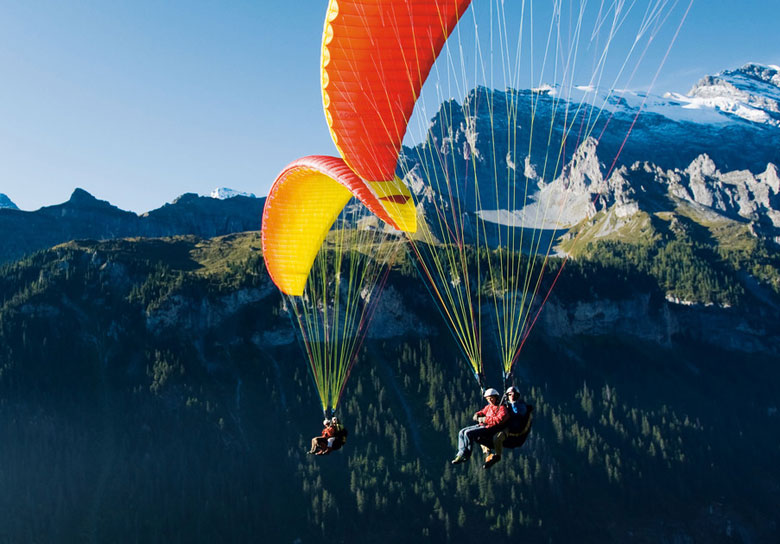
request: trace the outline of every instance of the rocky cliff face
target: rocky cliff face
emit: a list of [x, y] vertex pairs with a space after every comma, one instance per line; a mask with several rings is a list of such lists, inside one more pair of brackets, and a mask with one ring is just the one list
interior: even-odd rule
[[[780, 240], [780, 145], [780, 73], [777, 68], [752, 64], [700, 80], [686, 98], [676, 94], [662, 97], [626, 97], [608, 102], [604, 111], [563, 101], [550, 88], [542, 91], [491, 91], [482, 87], [472, 92], [462, 106], [450, 100], [432, 121], [427, 141], [414, 149], [405, 149], [402, 165], [405, 178], [427, 216], [452, 214], [453, 205], [466, 220], [464, 233], [475, 232], [477, 217], [490, 223], [549, 230], [566, 229], [609, 208], [620, 218], [629, 218], [638, 212], [675, 211], [677, 202], [688, 202], [702, 211], [750, 224], [754, 234]], [[636, 117], [639, 105], [645, 109]], [[493, 113], [510, 111], [511, 115]]]
[[[591, 292], [587, 283], [574, 284], [571, 279], [563, 280], [564, 290], [555, 289], [546, 303], [534, 332], [556, 344], [568, 342], [575, 338], [621, 338], [642, 341], [672, 349], [679, 340], [692, 340], [697, 343], [737, 352], [780, 354], [780, 305], [773, 296], [750, 307], [732, 308], [671, 300], [656, 287], [631, 282], [629, 277], [618, 294]], [[252, 342], [261, 347], [294, 345], [297, 333], [284, 312], [284, 302], [268, 277], [262, 275], [253, 285], [215, 289], [203, 283], [203, 288], [177, 288], [147, 305], [142, 316], [130, 311], [127, 315], [141, 322], [147, 334], [161, 338], [179, 334], [201, 339], [208, 331], [223, 331], [221, 341], [228, 344], [237, 341], [235, 326], [251, 330]], [[168, 264], [175, 271], [186, 261], [172, 256], [182, 251], [195, 251], [200, 239], [187, 238], [68, 244], [45, 254], [49, 279], [56, 286], [53, 278], [84, 273], [85, 268], [95, 270], [100, 282], [123, 305], [128, 305], [133, 289], [144, 283], [135, 269], [148, 259]], [[422, 282], [416, 278], [391, 273], [367, 332], [368, 337], [377, 340], [443, 337], [449, 339], [449, 334]], [[43, 300], [31, 294], [19, 309], [22, 313], [56, 322], [73, 309], [61, 299], [49, 292], [50, 297]], [[246, 233], [214, 242], [213, 247], [232, 248], [251, 238], [252, 245], [258, 243], [256, 233]], [[263, 322], [245, 321], [244, 316], [256, 311], [264, 315]], [[495, 318], [493, 308], [485, 307], [482, 313], [486, 322]], [[6, 296], [22, 288], [10, 279], [0, 278], [12, 286]], [[105, 301], [90, 299], [92, 304], [110, 313]], [[183, 271], [195, 286], [199, 280], [195, 271]], [[586, 277], [576, 277], [574, 282], [588, 282]], [[543, 296], [534, 302], [537, 309]], [[88, 319], [84, 313], [78, 319]]]
[[[618, 217], [625, 218], [639, 212], [674, 211], [678, 202], [686, 202], [721, 217], [755, 224], [754, 233], [776, 238], [780, 236], [780, 179], [777, 166], [770, 162], [758, 175], [746, 170], [721, 172], [708, 154], [700, 155], [685, 168], [666, 170], [653, 163], [639, 162], [616, 169], [608, 179], [603, 178], [604, 164], [599, 161], [595, 140], [588, 140], [580, 147], [569, 164], [564, 167], [562, 175], [530, 198], [528, 204], [515, 214], [521, 224], [535, 228], [552, 228], [565, 229], [594, 216], [597, 212], [613, 209]], [[555, 213], [542, 214], [543, 209], [555, 210]], [[534, 222], [537, 217], [544, 217], [546, 222]], [[491, 214], [482, 213], [483, 218], [492, 219]]]
[[432, 121], [426, 141], [413, 149], [404, 149], [401, 171], [422, 206], [430, 213], [446, 212], [454, 205], [466, 214], [476, 214], [489, 221], [540, 228], [563, 228], [614, 204], [622, 217], [652, 206], [644, 193], [649, 171], [659, 186], [649, 192], [654, 199], [665, 193], [710, 208], [718, 212], [778, 228], [777, 167], [780, 162], [780, 89], [778, 68], [753, 64], [701, 80], [687, 96], [669, 94], [664, 97], [626, 94], [603, 98], [604, 110], [559, 98], [556, 89], [495, 91], [476, 88], [461, 105], [449, 100]]
[[745, 353], [780, 353], [780, 337], [774, 332], [780, 325], [777, 316], [759, 318], [738, 310], [708, 306], [701, 304], [679, 304], [678, 301], [657, 299], [648, 293], [637, 292], [630, 297], [616, 300], [610, 299], [600, 299], [563, 302], [554, 295], [544, 307], [538, 332], [565, 342], [578, 337], [631, 338], [670, 348], [677, 342], [684, 339], [726, 350]]

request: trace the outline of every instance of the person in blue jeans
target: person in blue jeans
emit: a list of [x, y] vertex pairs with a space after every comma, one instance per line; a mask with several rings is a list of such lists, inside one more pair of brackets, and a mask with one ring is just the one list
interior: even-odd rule
[[466, 462], [470, 457], [473, 449], [473, 445], [476, 440], [482, 437], [489, 437], [496, 433], [497, 429], [508, 419], [509, 415], [506, 406], [500, 404], [500, 396], [497, 390], [490, 388], [485, 391], [484, 396], [487, 399], [488, 403], [484, 408], [474, 414], [473, 418], [478, 424], [466, 427], [460, 430], [458, 436], [458, 451], [455, 458], [451, 461], [452, 465]]

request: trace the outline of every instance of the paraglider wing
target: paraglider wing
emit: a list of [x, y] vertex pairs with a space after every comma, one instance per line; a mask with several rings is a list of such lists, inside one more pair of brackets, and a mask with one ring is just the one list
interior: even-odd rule
[[268, 195], [264, 209], [262, 225], [262, 244], [266, 266], [273, 281], [285, 295], [301, 296], [313, 262], [330, 228], [348, 201], [354, 196], [381, 219], [395, 228], [402, 228], [379, 202], [373, 192], [368, 189], [365, 182], [350, 169], [341, 158], [326, 156], [308, 156], [292, 162], [277, 177]]
[[416, 230], [416, 211], [410, 195], [402, 193], [403, 183], [395, 174], [396, 164], [408, 121], [425, 79], [447, 39], [471, 0], [377, 0], [369, 2], [357, 0], [331, 0], [325, 23], [322, 52], [322, 93], [326, 119], [334, 142], [339, 152], [349, 166], [366, 181], [368, 187], [396, 219], [401, 229], [410, 232]]

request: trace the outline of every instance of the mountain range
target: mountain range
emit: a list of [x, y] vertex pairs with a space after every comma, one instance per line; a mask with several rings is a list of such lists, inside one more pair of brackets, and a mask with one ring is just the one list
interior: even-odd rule
[[[474, 89], [462, 104], [446, 102], [432, 120], [426, 141], [414, 148], [403, 148], [400, 170], [422, 208], [445, 207], [454, 194], [465, 212], [489, 223], [564, 231], [610, 209], [626, 225], [635, 212], [674, 212], [680, 202], [705, 215], [709, 213], [747, 226], [755, 235], [780, 240], [780, 144], [780, 71], [777, 66], [749, 65], [702, 78], [687, 95], [668, 93], [662, 96], [624, 91], [603, 92], [585, 87], [566, 90], [547, 86], [540, 89], [495, 91], [484, 88]], [[264, 199], [222, 188], [209, 198], [187, 193], [164, 207], [139, 215], [123, 211], [78, 189], [65, 203], [29, 212], [20, 211], [7, 197], [0, 198], [0, 230], [16, 235], [0, 239], [0, 264], [71, 239], [104, 239], [139, 236], [150, 237], [191, 234], [206, 237], [259, 229]], [[443, 162], [450, 163], [458, 190], [430, 186], [431, 173], [441, 172]], [[496, 194], [486, 190], [477, 195], [467, 176], [472, 169], [478, 179], [498, 179]], [[529, 191], [522, 201], [510, 198], [510, 187], [526, 182]], [[535, 126], [551, 128], [541, 144], [530, 135]], [[511, 116], [494, 115], [495, 111], [514, 111]], [[521, 142], [530, 150], [525, 156], [520, 154]], [[587, 126], [586, 135], [571, 128]], [[495, 136], [512, 132], [513, 138]]]
[[608, 231], [613, 234], [625, 224], [630, 229], [634, 215], [676, 213], [681, 205], [702, 224], [713, 217], [747, 227], [754, 235], [780, 243], [780, 122], [780, 73], [776, 66], [749, 65], [704, 78], [685, 96], [668, 94], [663, 97], [626, 92], [601, 94], [591, 89], [577, 89], [578, 97], [551, 87], [525, 91], [476, 89], [462, 103], [446, 102], [432, 121], [426, 140], [414, 148], [404, 148], [401, 172], [427, 217], [434, 217], [455, 206], [472, 219], [471, 232], [477, 232], [479, 219], [488, 224], [556, 231], [558, 235], [593, 218], [598, 212], [611, 213], [619, 220]]
[[260, 229], [264, 199], [232, 194], [230, 198], [204, 197], [191, 193], [184, 194], [171, 203], [141, 215], [122, 210], [105, 201], [97, 199], [82, 189], [76, 189], [66, 203], [44, 207], [31, 212], [10, 208], [0, 208], [0, 232], [14, 234], [0, 238], [0, 263], [15, 260], [29, 253], [75, 239], [107, 239], [133, 237], [158, 237], [190, 234], [207, 238], [226, 234]]

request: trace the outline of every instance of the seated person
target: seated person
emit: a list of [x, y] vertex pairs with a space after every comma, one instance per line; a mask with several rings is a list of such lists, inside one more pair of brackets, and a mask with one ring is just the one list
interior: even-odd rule
[[348, 433], [347, 429], [339, 422], [338, 418], [334, 416], [330, 419], [326, 418], [323, 422], [324, 427], [321, 435], [313, 438], [311, 444], [311, 448], [308, 453], [319, 455], [326, 455], [341, 448], [345, 444]]
[[452, 460], [452, 464], [458, 464], [466, 461], [470, 458], [472, 451], [474, 442], [481, 438], [488, 438], [493, 436], [496, 432], [506, 421], [509, 415], [506, 407], [499, 402], [500, 396], [497, 390], [490, 388], [485, 391], [484, 396], [488, 401], [488, 404], [481, 410], [475, 413], [473, 417], [479, 424], [466, 427], [460, 430], [458, 436], [458, 451], [455, 458]]

